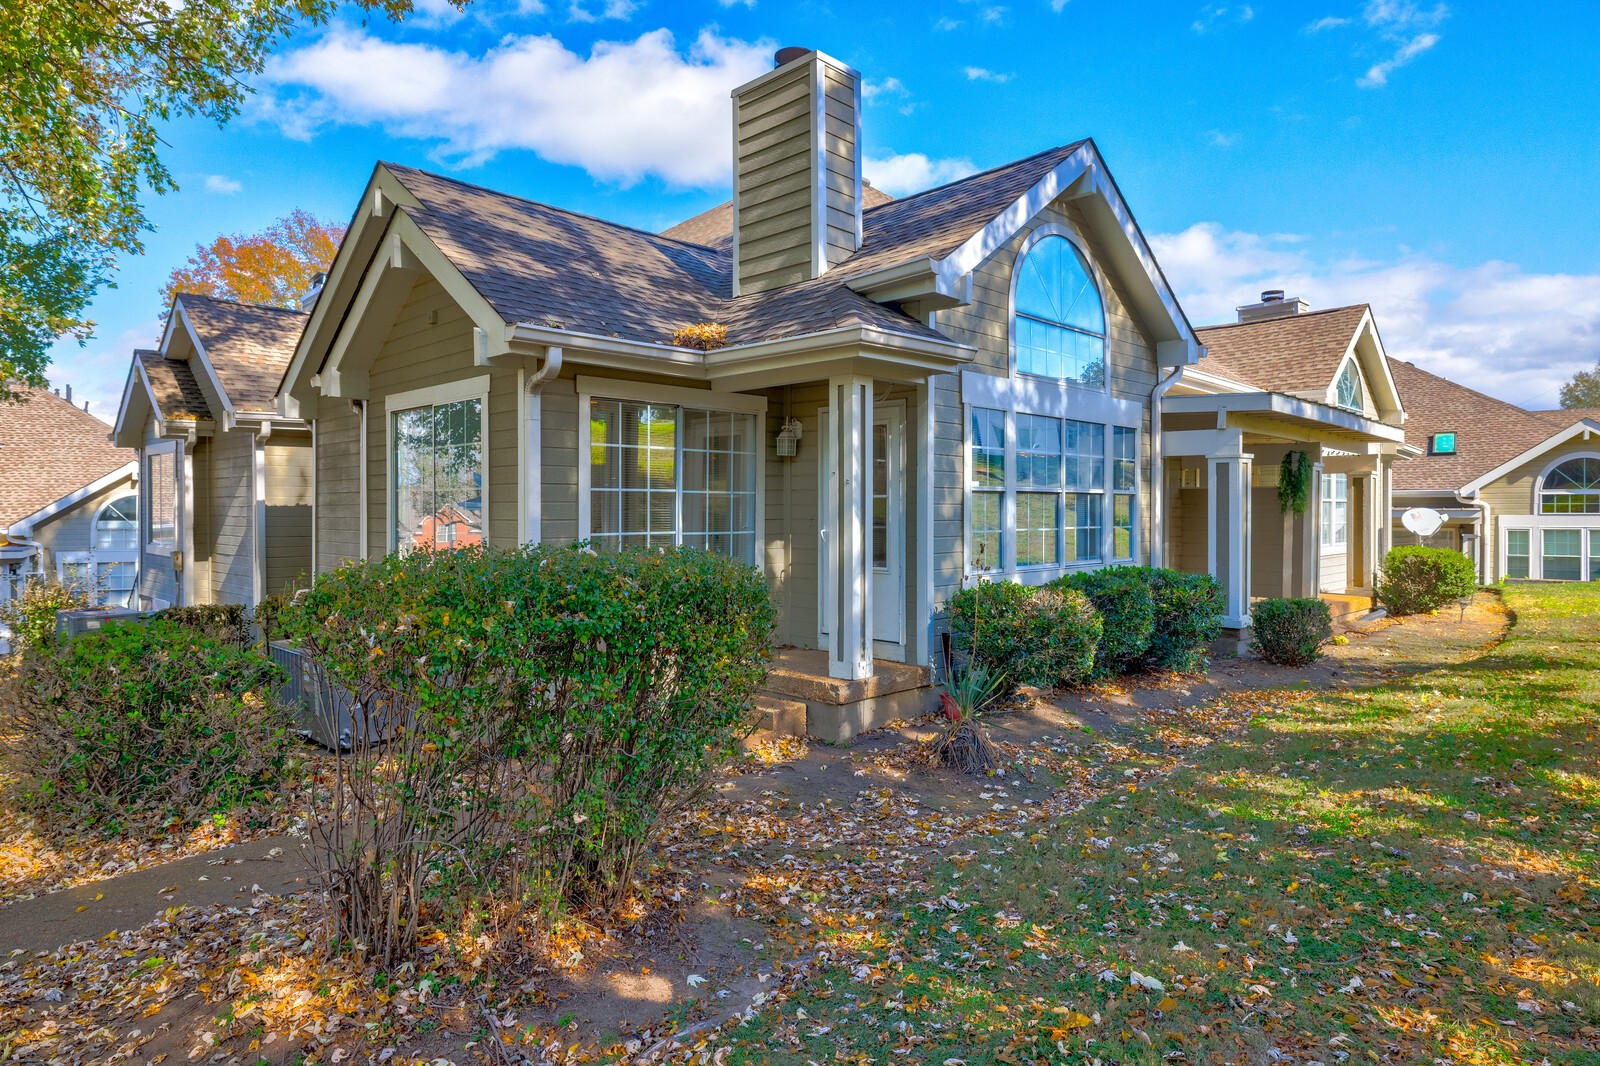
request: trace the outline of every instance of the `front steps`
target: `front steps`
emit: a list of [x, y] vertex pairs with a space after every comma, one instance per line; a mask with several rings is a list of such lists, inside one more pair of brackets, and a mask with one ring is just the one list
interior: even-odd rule
[[938, 701], [928, 668], [876, 659], [873, 677], [857, 680], [845, 680], [828, 677], [826, 651], [804, 649], [782, 649], [774, 657], [763, 689], [755, 698], [762, 729], [777, 735], [806, 736], [832, 744], [848, 744], [859, 734], [883, 727], [893, 720], [915, 718], [934, 710]]

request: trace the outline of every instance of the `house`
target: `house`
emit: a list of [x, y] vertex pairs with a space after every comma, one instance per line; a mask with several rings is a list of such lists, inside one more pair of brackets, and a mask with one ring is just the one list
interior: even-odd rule
[[28, 578], [50, 574], [70, 583], [88, 583], [103, 605], [127, 605], [135, 587], [138, 556], [135, 529], [137, 519], [136, 454], [111, 444], [108, 425], [73, 403], [69, 386], [63, 396], [46, 389], [18, 389], [23, 402], [0, 405], [0, 600], [10, 599]]
[[[1095, 144], [1079, 140], [913, 196], [890, 200], [861, 180], [861, 77], [824, 53], [784, 49], [774, 70], [734, 90], [734, 200], [658, 235], [390, 163], [376, 166], [284, 378], [278, 414], [315, 427], [315, 570], [406, 548], [448, 507], [477, 508], [488, 544], [700, 545], [762, 567], [773, 589], [784, 652], [768, 685], [804, 703], [815, 733], [841, 737], [923, 699], [945, 598], [979, 573], [1039, 583], [1075, 569], [1152, 557], [1152, 392], [1171, 369], [1196, 363], [1203, 352]], [[690, 326], [724, 327], [725, 344], [674, 344]]]
[[1600, 576], [1600, 418], [1594, 410], [1529, 411], [1404, 363], [1391, 360], [1391, 368], [1411, 415], [1407, 430], [1424, 454], [1397, 470], [1394, 500], [1395, 543], [1415, 543], [1419, 539], [1398, 524], [1407, 508], [1426, 507], [1441, 512], [1446, 522], [1427, 542], [1461, 549], [1477, 561], [1480, 578], [1485, 584], [1504, 579], [1593, 580]]
[[275, 394], [307, 316], [305, 311], [241, 304], [192, 293], [175, 296], [158, 349], [135, 352], [111, 437], [118, 446], [138, 450], [143, 498], [137, 605], [147, 608], [226, 602], [254, 605], [266, 596], [290, 589], [311, 572], [312, 436], [308, 422], [276, 413]]
[[[1370, 595], [1376, 569], [1390, 543], [1389, 499], [1397, 462], [1416, 453], [1406, 442], [1405, 413], [1371, 309], [1365, 304], [1314, 311], [1304, 301], [1271, 289], [1258, 302], [1237, 308], [1238, 322], [1196, 330], [1208, 353], [1198, 364], [1177, 368], [1160, 388], [1160, 434], [1156, 442], [1163, 472], [1159, 520], [1165, 542], [1159, 558], [1178, 569], [1215, 574], [1229, 593], [1226, 626], [1243, 631], [1252, 598], [1352, 593]], [[1280, 504], [1280, 478], [1295, 475], [1285, 461], [1306, 478], [1303, 511]]]

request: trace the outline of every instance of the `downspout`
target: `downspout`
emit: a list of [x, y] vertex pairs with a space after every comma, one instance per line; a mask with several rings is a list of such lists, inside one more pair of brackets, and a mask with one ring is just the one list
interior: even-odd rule
[[527, 409], [525, 460], [527, 464], [522, 480], [524, 494], [523, 509], [527, 542], [534, 545], [542, 542], [542, 389], [558, 377], [563, 365], [563, 349], [556, 346], [549, 346], [541, 368], [526, 381]]
[[1165, 539], [1162, 522], [1165, 492], [1163, 441], [1161, 422], [1161, 402], [1171, 387], [1175, 385], [1182, 373], [1183, 367], [1176, 367], [1153, 387], [1151, 394], [1151, 428], [1150, 441], [1151, 463], [1151, 480], [1148, 546], [1149, 566], [1160, 567], [1164, 561]]
[[1478, 541], [1479, 545], [1479, 576], [1482, 584], [1488, 585], [1493, 583], [1493, 561], [1498, 559], [1498, 538], [1493, 536], [1493, 532], [1490, 503], [1475, 489], [1471, 494], [1456, 493], [1456, 498], [1463, 503], [1473, 506], [1480, 512]]

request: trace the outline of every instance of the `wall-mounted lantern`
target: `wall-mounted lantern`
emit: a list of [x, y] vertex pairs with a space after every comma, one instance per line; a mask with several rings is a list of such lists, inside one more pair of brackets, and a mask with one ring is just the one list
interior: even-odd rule
[[794, 418], [790, 418], [783, 423], [776, 437], [776, 453], [778, 457], [791, 458], [797, 455], [799, 442], [802, 435], [802, 427], [800, 422]]

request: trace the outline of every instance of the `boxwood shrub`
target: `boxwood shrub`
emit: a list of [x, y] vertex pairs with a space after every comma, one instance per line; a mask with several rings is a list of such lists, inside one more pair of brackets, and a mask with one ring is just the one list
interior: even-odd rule
[[1397, 546], [1387, 553], [1376, 586], [1377, 598], [1390, 613], [1398, 616], [1431, 612], [1472, 594], [1477, 586], [1477, 574], [1472, 560], [1459, 551], [1447, 548], [1420, 546]]
[[24, 802], [59, 825], [118, 830], [150, 816], [192, 819], [249, 804], [276, 789], [293, 741], [286, 716], [272, 703], [281, 672], [264, 657], [168, 621], [154, 618], [145, 624], [112, 623], [57, 647], [31, 649], [20, 658], [0, 697], [22, 778]]
[[1180, 672], [1200, 672], [1208, 665], [1207, 649], [1221, 632], [1226, 600], [1222, 586], [1210, 574], [1181, 572], [1160, 568], [1148, 569], [1150, 593], [1154, 611], [1154, 625], [1146, 661], [1152, 667]]
[[1101, 618], [1086, 596], [1073, 590], [1031, 587], [1008, 581], [995, 581], [964, 588], [952, 596], [947, 603], [953, 642], [958, 650], [1004, 676], [1009, 687], [1025, 684], [1043, 687], [1067, 686], [1081, 683], [1091, 677], [1096, 650], [1102, 637]]
[[1253, 638], [1251, 648], [1265, 660], [1288, 667], [1306, 665], [1320, 657], [1322, 647], [1332, 639], [1331, 616], [1328, 604], [1318, 598], [1282, 598], [1260, 600], [1252, 606]]
[[1110, 566], [1095, 570], [1072, 573], [1051, 584], [1052, 589], [1075, 591], [1087, 596], [1101, 616], [1102, 634], [1095, 656], [1094, 671], [1096, 676], [1105, 677], [1131, 672], [1143, 665], [1150, 650], [1156, 622], [1156, 606], [1153, 600], [1149, 568], [1134, 566]]

